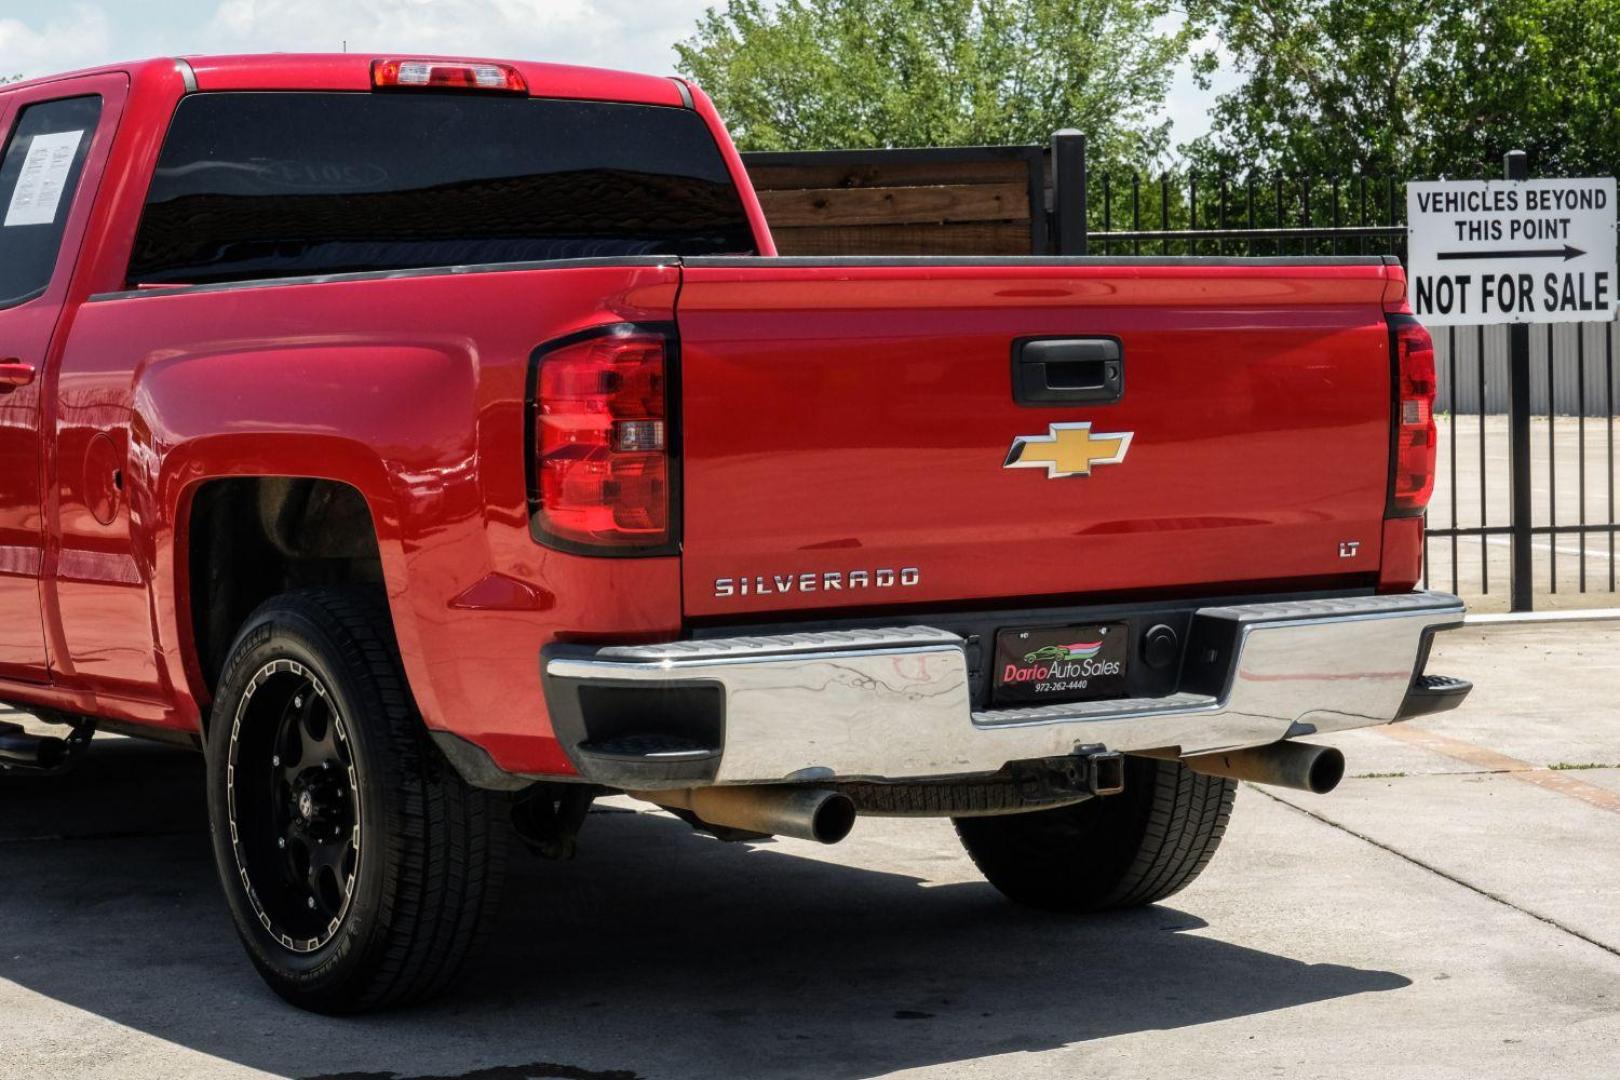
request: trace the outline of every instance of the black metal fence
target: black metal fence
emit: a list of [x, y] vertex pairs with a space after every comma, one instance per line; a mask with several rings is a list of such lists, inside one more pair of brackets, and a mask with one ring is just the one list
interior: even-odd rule
[[[1620, 509], [1616, 500], [1616, 420], [1620, 389], [1615, 363], [1620, 328], [1609, 322], [1528, 327], [1527, 356], [1516, 380], [1509, 326], [1442, 327], [1435, 332], [1441, 393], [1438, 405], [1440, 433], [1438, 484], [1428, 519], [1424, 572], [1431, 584], [1476, 598], [1476, 606], [1520, 610], [1613, 603], [1617, 589], [1616, 536], [1620, 531]], [[1524, 447], [1515, 454], [1513, 426], [1522, 409]], [[1515, 546], [1519, 548], [1522, 581], [1513, 581]]]
[[1091, 208], [1088, 233], [1090, 253], [1106, 255], [1273, 255], [1404, 254], [1406, 230], [1396, 205], [1396, 184], [1361, 175], [1319, 183], [1309, 177], [1247, 176], [1236, 182], [1225, 176], [1162, 176], [1145, 184], [1135, 173], [1118, 181], [1106, 173], [1093, 181], [1099, 204]]
[[[1477, 610], [1612, 604], [1617, 591], [1616, 406], [1620, 386], [1614, 360], [1620, 328], [1607, 322], [1529, 327], [1521, 345], [1508, 326], [1447, 327], [1437, 331], [1439, 475], [1427, 522], [1423, 569], [1430, 585], [1467, 595]], [[1065, 223], [1065, 203], [1054, 193], [1051, 209], [1058, 254], [1243, 256], [1377, 254], [1406, 255], [1405, 183], [1392, 177], [1170, 174], [1153, 177], [1096, 170], [1085, 175], [1083, 226]], [[1056, 135], [1051, 156], [1057, 161], [1067, 134]]]
[[[1131, 172], [1091, 170], [1085, 178], [1084, 229], [1065, 229], [1065, 216], [1078, 212], [1054, 197], [1051, 208], [1055, 221], [1048, 233], [1060, 240], [1059, 254], [1263, 256], [1361, 254], [1405, 255], [1405, 182], [1359, 174], [1328, 177], [1253, 172], [1239, 176], [1191, 171], [1147, 177]], [[1051, 157], [1057, 162], [1066, 154], [1084, 156], [1082, 137], [1062, 131], [1054, 136]], [[1078, 234], [1076, 240], [1063, 247], [1061, 238]], [[1058, 166], [1056, 184], [1064, 183]]]

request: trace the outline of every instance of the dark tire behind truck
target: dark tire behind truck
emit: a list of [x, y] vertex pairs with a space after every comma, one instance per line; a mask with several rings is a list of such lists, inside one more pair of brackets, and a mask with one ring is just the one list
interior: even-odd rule
[[1190, 884], [1206, 867], [1221, 842], [1230, 816], [1236, 789], [1234, 781], [1201, 775], [1178, 762], [1142, 757], [1127, 757], [1124, 792], [1063, 807], [1029, 813], [953, 819], [966, 850], [988, 881], [1013, 901], [1048, 910], [1089, 911], [1145, 905], [1161, 900]]

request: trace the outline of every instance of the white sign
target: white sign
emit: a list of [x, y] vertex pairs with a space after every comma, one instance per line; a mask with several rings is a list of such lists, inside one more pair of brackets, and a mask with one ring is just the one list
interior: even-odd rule
[[1620, 299], [1616, 246], [1616, 182], [1614, 178], [1415, 182], [1408, 185], [1408, 299], [1417, 317], [1427, 325], [1572, 322], [1614, 319]]
[[83, 130], [33, 136], [20, 171], [4, 221], [5, 227], [53, 223]]

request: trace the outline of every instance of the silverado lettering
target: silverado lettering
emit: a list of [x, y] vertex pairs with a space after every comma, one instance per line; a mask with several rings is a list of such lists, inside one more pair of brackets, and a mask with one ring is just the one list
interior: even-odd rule
[[[13, 207], [0, 248], [0, 700], [67, 729], [62, 739], [0, 725], [0, 770], [46, 772], [73, 765], [97, 729], [187, 743], [203, 751], [213, 854], [236, 932], [268, 985], [298, 1006], [341, 1014], [415, 1001], [444, 986], [496, 908], [507, 840], [566, 857], [598, 795], [632, 795], [728, 840], [774, 834], [833, 844], [864, 814], [947, 815], [989, 881], [1019, 901], [1074, 913], [1158, 901], [1194, 879], [1221, 840], [1238, 778], [1326, 792], [1344, 771], [1339, 750], [1291, 740], [1454, 707], [1469, 684], [1424, 672], [1431, 636], [1463, 618], [1457, 598], [1417, 590], [1436, 451], [1434, 346], [1403, 305], [1404, 274], [1393, 258], [781, 258], [743, 164], [707, 96], [683, 80], [533, 63], [434, 58], [276, 55], [151, 60], [0, 87], [0, 204]], [[842, 567], [805, 566], [833, 548]]]
[[815, 572], [805, 572], [798, 574], [715, 579], [714, 592], [717, 597], [745, 596], [797, 591], [804, 592], [867, 588], [914, 587], [921, 583], [919, 568], [907, 567], [898, 571], [891, 569]]

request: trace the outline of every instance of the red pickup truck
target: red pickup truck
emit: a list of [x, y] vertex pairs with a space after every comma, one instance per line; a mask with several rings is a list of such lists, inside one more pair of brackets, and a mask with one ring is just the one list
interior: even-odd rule
[[837, 842], [860, 814], [949, 815], [988, 881], [1017, 901], [1072, 912], [1155, 901], [1188, 884], [1217, 848], [1239, 778], [1327, 791], [1344, 769], [1338, 751], [1293, 740], [1455, 706], [1469, 684], [1424, 673], [1432, 634], [1462, 619], [1457, 598], [1419, 591], [1423, 510], [1434, 480], [1433, 353], [1392, 259], [780, 258], [736, 151], [706, 96], [681, 80], [550, 65], [428, 58], [290, 55], [153, 60], [5, 86], [0, 104], [0, 699], [72, 729], [63, 739], [13, 725], [0, 732], [0, 761], [9, 771], [66, 768], [97, 730], [182, 741], [206, 752], [213, 844], [230, 909], [253, 962], [278, 993], [314, 1010], [355, 1011], [421, 998], [449, 980], [497, 896], [508, 834], [551, 856], [567, 855], [594, 796], [629, 792], [727, 840], [782, 835]]

